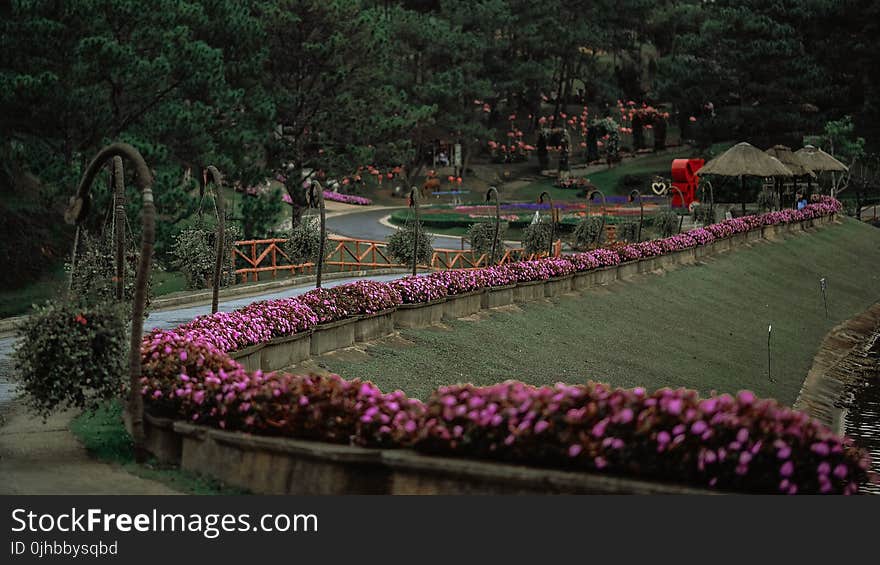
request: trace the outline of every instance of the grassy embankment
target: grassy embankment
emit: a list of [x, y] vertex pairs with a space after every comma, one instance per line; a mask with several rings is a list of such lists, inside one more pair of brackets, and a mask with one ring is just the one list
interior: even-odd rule
[[[880, 230], [848, 219], [843, 224], [774, 243], [762, 243], [705, 260], [705, 264], [613, 284], [584, 293], [482, 315], [479, 322], [458, 320], [444, 328], [401, 331], [401, 338], [370, 346], [365, 354], [330, 356], [320, 359], [323, 366], [348, 378], [358, 377], [374, 381], [384, 390], [400, 389], [423, 399], [438, 385], [466, 382], [485, 385], [513, 378], [536, 384], [598, 380], [625, 387], [688, 387], [703, 391], [734, 392], [743, 388], [791, 404], [796, 398], [821, 339], [834, 325], [859, 313], [880, 298]], [[819, 287], [819, 278], [827, 277], [829, 319], [825, 318]], [[770, 323], [772, 327], [772, 383], [767, 376], [767, 336]]]

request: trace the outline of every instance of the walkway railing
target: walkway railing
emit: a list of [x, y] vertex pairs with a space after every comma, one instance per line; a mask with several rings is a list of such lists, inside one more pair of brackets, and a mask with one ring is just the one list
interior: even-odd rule
[[[269, 273], [274, 280], [280, 272], [294, 275], [313, 273], [314, 263], [292, 263], [283, 246], [287, 240], [282, 238], [236, 241], [232, 251], [232, 261], [237, 282], [258, 282], [261, 273]], [[388, 252], [386, 243], [381, 241], [359, 239], [336, 236], [329, 236], [328, 241], [330, 249], [323, 265], [335, 267], [336, 271], [355, 271], [367, 269], [402, 268], [406, 266], [394, 261]], [[430, 269], [463, 269], [489, 266], [488, 253], [476, 257], [472, 250], [435, 249], [432, 256]], [[535, 258], [547, 254], [527, 255], [522, 248], [505, 250], [498, 264]], [[557, 241], [553, 250], [557, 257], [561, 252], [561, 242]]]

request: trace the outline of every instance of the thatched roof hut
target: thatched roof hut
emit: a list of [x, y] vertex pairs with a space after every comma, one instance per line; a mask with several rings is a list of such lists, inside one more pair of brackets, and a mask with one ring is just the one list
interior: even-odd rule
[[782, 145], [775, 145], [764, 152], [777, 159], [791, 171], [796, 176], [816, 176], [806, 164], [799, 155], [792, 151], [789, 147]]
[[844, 172], [848, 171], [848, 167], [843, 163], [831, 155], [818, 148], [808, 145], [794, 153], [812, 172]]
[[700, 176], [710, 174], [731, 177], [754, 176], [760, 177], [793, 176], [793, 172], [786, 167], [781, 161], [767, 154], [748, 143], [741, 142], [707, 163], [697, 172]]

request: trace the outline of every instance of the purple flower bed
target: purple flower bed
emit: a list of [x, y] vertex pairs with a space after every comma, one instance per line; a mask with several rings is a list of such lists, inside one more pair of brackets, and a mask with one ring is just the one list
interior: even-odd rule
[[461, 270], [445, 270], [432, 273], [426, 277], [433, 280], [446, 289], [448, 295], [457, 295], [476, 291], [485, 288], [484, 279], [481, 275], [479, 269], [463, 269]]
[[385, 395], [370, 383], [344, 380], [335, 375], [323, 377], [246, 371], [226, 353], [306, 330], [320, 323], [387, 310], [403, 303], [426, 302], [452, 294], [587, 271], [641, 257], [677, 251], [761, 226], [797, 221], [839, 212], [840, 202], [826, 198], [800, 211], [784, 211], [727, 221], [657, 241], [472, 270], [446, 271], [384, 283], [367, 280], [310, 292], [299, 298], [257, 302], [234, 312], [202, 316], [171, 330], [150, 332], [142, 343], [143, 371], [142, 392], [151, 410], [202, 424], [254, 433], [381, 447], [411, 446], [434, 453], [465, 455], [568, 468], [598, 470], [742, 491], [791, 493], [804, 492], [854, 493], [865, 476], [866, 458], [820, 424], [771, 400], [756, 400], [751, 393], [700, 399], [694, 391], [659, 391], [649, 396], [643, 389], [615, 390], [596, 384], [537, 388], [510, 382], [480, 389], [470, 386], [444, 387], [434, 393], [426, 406], [398, 391]]
[[536, 387], [511, 381], [487, 387], [460, 385], [440, 388], [429, 398], [415, 448], [433, 454], [485, 458], [546, 466], [606, 472], [687, 483], [726, 490], [792, 494], [807, 492], [855, 494], [869, 467], [867, 456], [803, 413], [785, 407], [772, 400], [759, 400], [750, 392], [701, 399], [695, 391], [662, 389], [650, 395], [643, 389], [613, 389], [603, 384], [571, 385], [558, 384], [553, 387]]
[[394, 280], [388, 283], [394, 290], [398, 292], [404, 304], [412, 304], [429, 302], [443, 298], [447, 296], [447, 290], [442, 281], [429, 276], [411, 276]]
[[369, 198], [353, 195], [344, 194], [325, 190], [323, 194], [324, 199], [348, 204], [359, 205], [370, 205], [373, 203]]

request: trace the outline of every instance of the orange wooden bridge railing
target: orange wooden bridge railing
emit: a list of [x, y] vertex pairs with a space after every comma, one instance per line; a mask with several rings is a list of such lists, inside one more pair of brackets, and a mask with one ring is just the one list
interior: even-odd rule
[[[237, 282], [258, 281], [261, 273], [270, 273], [273, 279], [277, 277], [278, 271], [294, 274], [312, 273], [315, 266], [312, 262], [294, 264], [282, 247], [287, 240], [279, 238], [237, 241], [232, 250], [232, 263]], [[339, 271], [353, 271], [366, 269], [391, 268], [402, 268], [407, 266], [396, 262], [389, 256], [386, 242], [350, 238], [337, 236], [328, 237], [329, 250], [325, 256], [325, 266], [335, 266]], [[487, 253], [476, 258], [472, 250], [435, 249], [432, 257], [430, 269], [460, 269], [486, 267], [490, 261]], [[499, 264], [535, 258], [537, 255], [526, 255], [524, 249], [505, 249]], [[554, 253], [557, 257], [561, 252], [561, 242], [557, 241], [554, 246]]]

